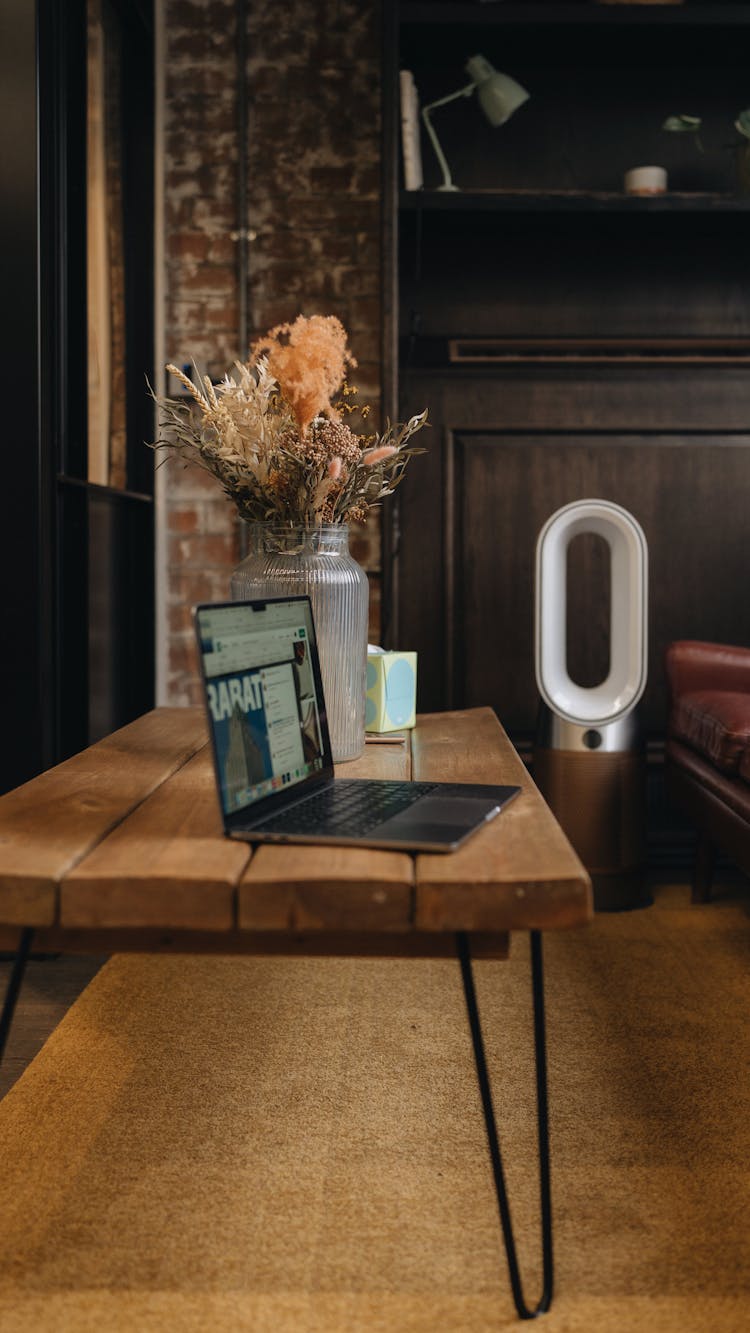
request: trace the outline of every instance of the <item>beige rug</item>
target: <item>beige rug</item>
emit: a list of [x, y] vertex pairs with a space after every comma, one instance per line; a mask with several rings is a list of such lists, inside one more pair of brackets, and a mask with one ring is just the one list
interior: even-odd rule
[[[0, 1107], [0, 1324], [1, 1333], [173, 1330], [177, 1333], [488, 1333], [519, 1326], [510, 1297], [457, 967], [451, 963], [119, 957], [104, 968]], [[554, 1309], [539, 1325], [550, 1333], [742, 1333], [750, 1324], [747, 1162], [750, 1145], [747, 1012], [750, 935], [747, 906], [740, 901], [690, 909], [683, 895], [667, 894], [646, 911], [598, 918], [591, 929], [547, 938], [546, 951], [557, 1273]], [[535, 1297], [538, 1278], [528, 946], [519, 939], [509, 963], [479, 965], [477, 981], [529, 1300]]]

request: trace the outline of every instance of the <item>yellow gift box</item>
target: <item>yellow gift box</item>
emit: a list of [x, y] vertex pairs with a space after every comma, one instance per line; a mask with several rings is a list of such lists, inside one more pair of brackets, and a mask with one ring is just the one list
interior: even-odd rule
[[368, 650], [367, 669], [365, 726], [368, 732], [386, 733], [414, 727], [416, 714], [416, 676], [417, 652], [389, 652]]

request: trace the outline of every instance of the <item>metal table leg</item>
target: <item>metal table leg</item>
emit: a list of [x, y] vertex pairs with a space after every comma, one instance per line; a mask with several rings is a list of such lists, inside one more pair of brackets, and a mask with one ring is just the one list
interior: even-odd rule
[[34, 934], [34, 930], [30, 927], [22, 930], [18, 946], [7, 987], [0, 1020], [0, 1063], [2, 1060], [25, 970]]
[[457, 934], [456, 939], [487, 1135], [514, 1303], [520, 1319], [532, 1319], [549, 1310], [553, 1291], [553, 1266], [549, 1134], [547, 1090], [543, 979], [541, 935], [538, 931], [531, 931], [531, 960], [536, 1068], [537, 1114], [543, 1267], [543, 1290], [538, 1304], [532, 1309], [526, 1305], [519, 1268], [508, 1200], [476, 996], [469, 941], [465, 933]]

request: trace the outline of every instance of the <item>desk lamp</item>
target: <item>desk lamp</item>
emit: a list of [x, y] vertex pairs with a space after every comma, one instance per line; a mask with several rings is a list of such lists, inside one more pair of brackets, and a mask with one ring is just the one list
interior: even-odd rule
[[470, 97], [476, 90], [480, 106], [492, 127], [504, 124], [522, 104], [529, 99], [529, 93], [515, 80], [507, 74], [496, 71], [487, 59], [480, 55], [476, 55], [468, 60], [465, 68], [471, 79], [469, 84], [453, 93], [426, 105], [422, 110], [422, 117], [445, 179], [437, 190], [444, 191], [456, 191], [460, 188], [453, 183], [449, 167], [428, 114], [435, 109], [463, 97]]

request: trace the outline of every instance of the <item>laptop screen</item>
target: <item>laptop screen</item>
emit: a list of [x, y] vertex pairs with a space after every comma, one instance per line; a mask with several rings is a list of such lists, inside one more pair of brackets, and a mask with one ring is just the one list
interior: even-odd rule
[[331, 757], [324, 752], [328, 729], [321, 724], [322, 696], [309, 597], [200, 606], [195, 610], [206, 695], [222, 807], [225, 817], [248, 807], [257, 801], [289, 789], [322, 770]]

